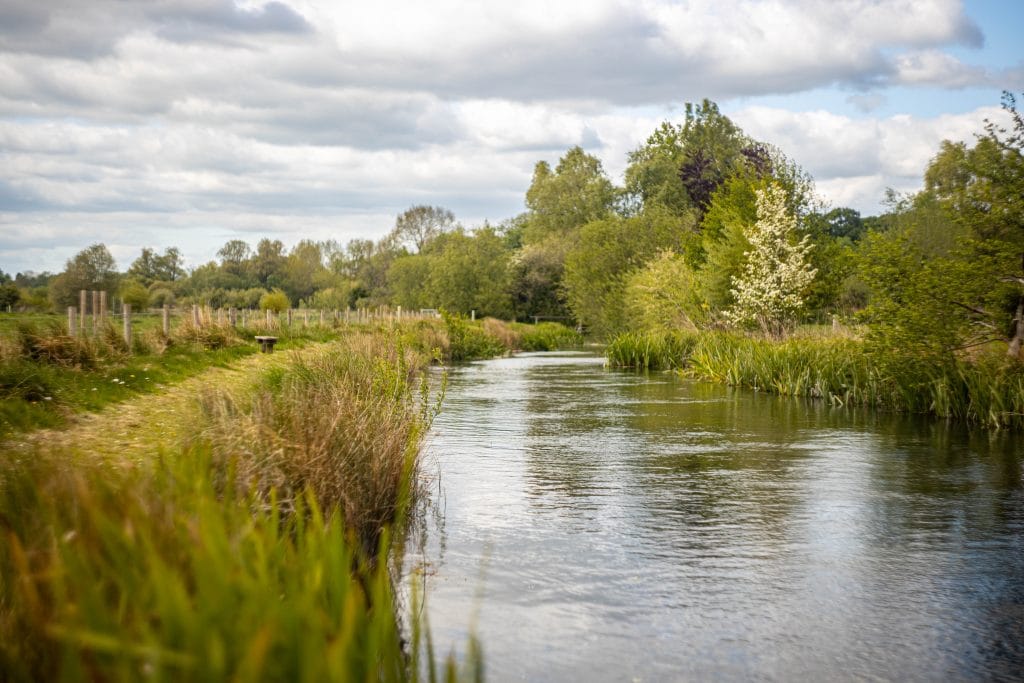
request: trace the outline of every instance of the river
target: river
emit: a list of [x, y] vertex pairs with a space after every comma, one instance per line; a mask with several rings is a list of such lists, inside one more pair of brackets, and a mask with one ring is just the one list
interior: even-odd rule
[[605, 369], [599, 356], [572, 352], [522, 355], [452, 368], [443, 411], [435, 421], [428, 444], [428, 471], [434, 472], [435, 515], [428, 525], [424, 555], [429, 622], [438, 654], [463, 650], [471, 628], [482, 642], [487, 676], [493, 681], [858, 680], [1019, 680], [1024, 669], [1024, 440], [1020, 435], [973, 432], [942, 422], [849, 410], [681, 379], [671, 374], [643, 375]]

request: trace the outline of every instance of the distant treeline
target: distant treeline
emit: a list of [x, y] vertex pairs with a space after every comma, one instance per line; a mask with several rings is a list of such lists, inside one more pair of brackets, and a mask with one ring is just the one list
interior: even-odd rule
[[574, 146], [554, 166], [538, 161], [525, 196], [526, 211], [501, 223], [467, 228], [442, 207], [414, 206], [398, 216], [391, 231], [380, 240], [302, 241], [288, 249], [277, 240], [228, 241], [211, 262], [186, 270], [178, 249], [146, 250], [121, 274], [104, 245], [95, 244], [69, 260], [62, 274], [37, 276], [21, 274], [3, 286], [1, 305], [62, 309], [73, 304], [78, 289], [107, 289], [136, 306], [177, 302], [255, 308], [267, 292], [280, 291], [295, 306], [336, 309], [386, 304], [524, 320], [537, 317], [577, 323], [602, 338], [630, 329], [752, 329], [778, 336], [800, 323], [841, 319], [865, 324], [894, 348], [920, 347], [950, 353], [990, 341], [1018, 346], [1024, 335], [1024, 163], [1022, 153], [1024, 130], [1013, 96], [1006, 92], [1003, 104], [1014, 126], [1008, 131], [988, 122], [974, 144], [944, 142], [924, 173], [924, 190], [914, 195], [887, 194], [885, 214], [865, 218], [852, 208], [824, 206], [815, 194], [813, 179], [780, 150], [749, 137], [709, 101], [687, 106], [681, 122], [665, 122], [630, 154], [623, 187], [610, 181], [597, 158]]

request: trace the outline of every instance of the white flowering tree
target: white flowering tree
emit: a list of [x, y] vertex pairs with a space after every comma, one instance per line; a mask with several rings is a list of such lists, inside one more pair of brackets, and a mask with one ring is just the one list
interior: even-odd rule
[[732, 278], [732, 293], [736, 303], [725, 312], [730, 323], [741, 326], [758, 326], [767, 333], [778, 336], [793, 322], [804, 304], [806, 291], [817, 273], [806, 260], [812, 246], [807, 235], [797, 241], [797, 219], [787, 208], [785, 191], [776, 183], [756, 192], [757, 221], [746, 231], [752, 250], [745, 252], [746, 261], [741, 275]]

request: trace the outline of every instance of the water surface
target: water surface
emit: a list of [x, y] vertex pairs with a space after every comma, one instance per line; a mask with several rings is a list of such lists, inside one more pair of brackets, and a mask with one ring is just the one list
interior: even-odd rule
[[435, 643], [442, 652], [464, 647], [467, 629], [475, 623], [490, 680], [570, 681], [575, 680], [1019, 680], [1024, 667], [1024, 491], [1020, 436], [969, 432], [938, 422], [851, 411], [655, 374], [646, 376], [608, 370], [592, 354], [530, 354], [462, 366], [452, 370], [444, 410], [435, 423], [429, 446], [439, 514], [427, 531], [428, 611]]

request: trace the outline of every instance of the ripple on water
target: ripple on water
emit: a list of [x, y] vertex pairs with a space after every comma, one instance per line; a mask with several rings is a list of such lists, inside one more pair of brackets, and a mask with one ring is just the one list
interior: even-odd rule
[[445, 404], [428, 442], [443, 487], [444, 517], [430, 532], [429, 616], [440, 651], [462, 646], [475, 609], [490, 676], [496, 680], [589, 680], [1014, 679], [1024, 667], [1024, 486], [1020, 443], [1013, 437], [977, 438], [928, 423], [860, 414], [657, 375], [644, 376], [605, 370], [599, 358], [576, 354], [527, 354], [453, 369]]

